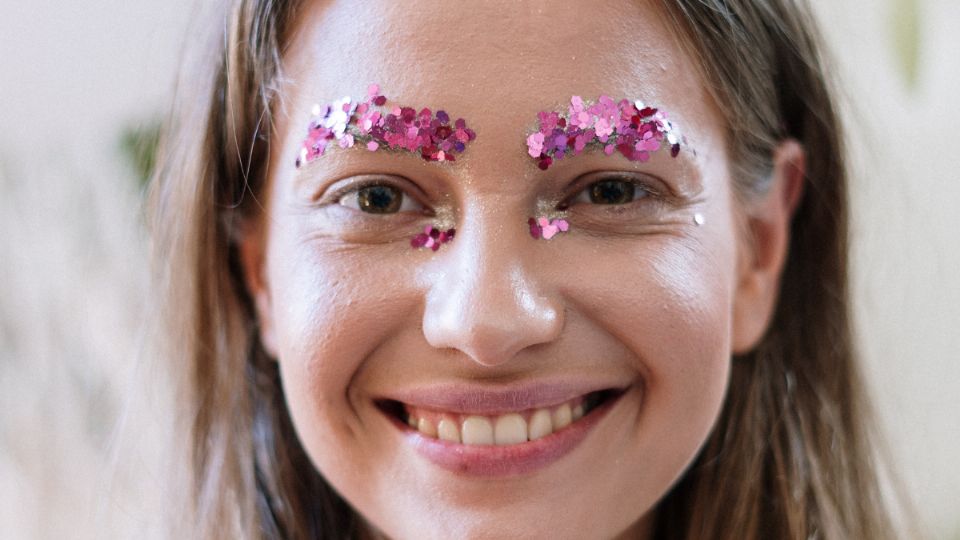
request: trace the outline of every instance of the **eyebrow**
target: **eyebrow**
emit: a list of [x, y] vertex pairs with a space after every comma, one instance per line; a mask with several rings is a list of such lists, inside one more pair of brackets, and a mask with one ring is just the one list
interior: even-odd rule
[[603, 94], [595, 102], [587, 103], [579, 96], [573, 95], [566, 114], [554, 111], [539, 111], [537, 130], [527, 136], [526, 142], [529, 156], [534, 159], [541, 170], [547, 170], [554, 162], [568, 155], [578, 155], [589, 147], [601, 147], [606, 155], [619, 153], [631, 161], [647, 162], [653, 153], [667, 146], [672, 157], [676, 158], [685, 142], [678, 129], [668, 120], [665, 112], [636, 100], [623, 99], [616, 101]]
[[336, 145], [341, 148], [364, 147], [370, 152], [385, 149], [419, 154], [426, 161], [449, 162], [456, 161], [456, 155], [465, 151], [467, 145], [476, 138], [475, 132], [468, 127], [464, 119], [458, 118], [451, 123], [451, 118], [445, 110], [437, 110], [435, 114], [428, 108], [417, 109], [406, 106], [388, 106], [386, 97], [380, 93], [379, 84], [370, 84], [365, 101], [356, 102], [347, 96], [330, 103], [314, 105], [310, 122], [296, 161], [296, 167], [300, 168], [324, 155], [328, 147]]

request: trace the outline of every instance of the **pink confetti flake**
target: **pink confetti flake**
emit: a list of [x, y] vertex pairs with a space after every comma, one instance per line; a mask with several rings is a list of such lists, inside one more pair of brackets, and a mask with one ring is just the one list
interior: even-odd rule
[[423, 248], [430, 249], [437, 252], [442, 244], [452, 241], [455, 236], [455, 229], [451, 228], [446, 231], [442, 231], [429, 225], [425, 227], [423, 232], [413, 237], [410, 242], [412, 247], [416, 249]]
[[468, 143], [477, 137], [461, 117], [451, 127], [448, 112], [439, 109], [435, 114], [428, 108], [417, 109], [397, 106], [386, 108], [387, 98], [381, 94], [379, 85], [371, 84], [368, 88], [366, 100], [359, 103], [353, 102], [349, 96], [328, 104], [314, 106], [308, 128], [296, 161], [296, 167], [300, 168], [323, 155], [329, 145], [335, 143], [343, 149], [361, 145], [369, 151], [377, 151], [383, 149], [400, 150], [419, 154], [425, 161], [456, 162], [456, 155], [464, 152]]
[[531, 157], [535, 158], [539, 157], [543, 150], [544, 134], [540, 132], [529, 134], [527, 140], [528, 152]]
[[532, 218], [528, 218], [528, 224], [531, 236], [535, 239], [542, 239], [549, 240], [558, 234], [569, 230], [569, 223], [567, 220], [558, 218], [558, 219], [551, 220], [546, 217]]
[[[639, 101], [632, 102], [625, 99], [616, 102], [608, 96], [602, 94], [595, 103], [587, 103], [579, 96], [572, 96], [566, 117], [557, 112], [543, 111], [538, 113], [538, 129], [527, 137], [526, 141], [529, 155], [536, 160], [540, 170], [547, 170], [554, 162], [568, 155], [576, 155], [593, 146], [601, 147], [606, 156], [618, 152], [631, 161], [647, 162], [653, 153], [665, 146], [670, 147], [670, 155], [675, 158], [679, 154], [683, 140], [676, 128], [667, 118], [666, 113], [655, 108], [645, 106]], [[537, 237], [545, 237], [541, 226]]]

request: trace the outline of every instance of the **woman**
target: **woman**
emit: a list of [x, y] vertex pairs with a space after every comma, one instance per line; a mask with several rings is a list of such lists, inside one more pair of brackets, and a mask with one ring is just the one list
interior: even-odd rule
[[847, 313], [845, 181], [840, 131], [817, 51], [817, 38], [804, 6], [784, 2], [615, 2], [546, 5], [399, 3], [228, 2], [207, 48], [199, 48], [153, 187], [155, 225], [170, 320], [171, 358], [180, 358], [191, 450], [192, 515], [203, 536], [318, 537], [879, 538], [887, 534], [874, 475], [862, 385], [857, 374]]

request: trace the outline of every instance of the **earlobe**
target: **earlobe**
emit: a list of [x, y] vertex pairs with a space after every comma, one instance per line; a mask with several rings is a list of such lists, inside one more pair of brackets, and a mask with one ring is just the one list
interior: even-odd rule
[[738, 280], [733, 309], [732, 350], [734, 354], [746, 353], [757, 345], [764, 334], [774, 314], [779, 292], [780, 278], [787, 258], [792, 217], [802, 197], [806, 168], [804, 150], [798, 141], [791, 139], [781, 142], [774, 151], [772, 178], [768, 191], [745, 202], [743, 209], [743, 225], [738, 246]]
[[244, 224], [237, 246], [242, 269], [245, 287], [253, 303], [257, 319], [257, 326], [261, 343], [268, 355], [276, 359], [276, 348], [274, 328], [272, 313], [272, 303], [268, 283], [266, 277], [265, 257], [266, 249], [263, 228], [248, 222]]

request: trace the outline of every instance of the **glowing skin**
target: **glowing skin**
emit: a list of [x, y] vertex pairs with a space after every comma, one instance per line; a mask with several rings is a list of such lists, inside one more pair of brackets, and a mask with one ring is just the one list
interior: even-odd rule
[[[393, 538], [491, 538], [647, 536], [654, 506], [687, 467], [712, 428], [724, 399], [731, 353], [752, 347], [767, 325], [785, 250], [786, 227], [802, 173], [802, 152], [788, 144], [778, 157], [776, 175], [788, 178], [754, 209], [735, 206], [722, 119], [704, 84], [651, 4], [613, 0], [592, 4], [555, 2], [534, 8], [512, 2], [371, 2], [360, 11], [354, 2], [310, 3], [288, 50], [268, 184], [260, 200], [266, 211], [241, 247], [247, 282], [256, 302], [263, 342], [279, 363], [289, 410], [304, 448], [323, 475], [375, 527]], [[333, 151], [298, 172], [289, 157], [297, 154], [310, 107], [318, 96], [360, 95], [373, 80], [403, 103], [430, 103], [468, 118], [478, 137], [455, 163], [432, 163], [413, 155], [358, 151]], [[646, 164], [590, 151], [540, 171], [525, 150], [524, 138], [537, 111], [563, 104], [573, 95], [635, 96], [667, 109], [697, 152], [657, 153]], [[501, 391], [502, 403], [560, 404], [552, 421], [568, 425], [565, 453], [544, 462], [518, 460], [522, 445], [484, 447], [515, 460], [512, 472], [495, 475], [482, 456], [458, 463], [436, 440], [414, 435], [409, 421], [452, 441], [462, 435], [449, 422], [441, 426], [451, 389], [480, 392], [454, 398], [465, 408], [497, 405], [484, 397]], [[371, 214], [360, 210], [351, 185], [390, 185], [407, 193], [398, 213]], [[544, 208], [561, 211], [571, 226], [560, 242], [532, 240], [526, 219], [544, 214]], [[603, 414], [587, 413], [565, 391], [583, 387], [627, 389]], [[493, 425], [465, 421], [463, 440], [514, 440], [521, 421], [512, 416]], [[613, 182], [638, 182], [633, 203], [596, 204], [589, 193], [613, 175]], [[456, 229], [456, 239], [437, 251], [410, 249], [410, 238], [429, 225]], [[415, 401], [425, 420], [398, 420], [375, 406], [382, 398]], [[521, 417], [539, 433], [547, 415], [523, 404]], [[555, 29], [571, 29], [577, 46], [548, 46]], [[557, 433], [527, 444], [547, 445]], [[757, 242], [747, 243], [743, 231], [754, 231]], [[439, 462], [423, 452], [440, 448]]]

